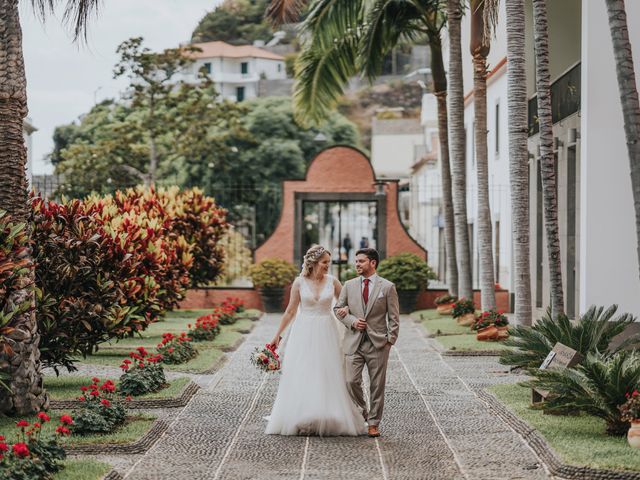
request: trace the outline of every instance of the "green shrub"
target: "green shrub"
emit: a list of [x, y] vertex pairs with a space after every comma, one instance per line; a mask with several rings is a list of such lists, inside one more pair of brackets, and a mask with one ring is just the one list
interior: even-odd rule
[[129, 353], [129, 358], [124, 359], [120, 367], [123, 371], [119, 381], [118, 387], [121, 395], [139, 396], [148, 393], [157, 391], [166, 386], [166, 380], [163, 367], [161, 363], [162, 359], [162, 355], [150, 355], [144, 347], [139, 347], [134, 351]]
[[110, 433], [125, 422], [126, 415], [126, 411], [121, 398], [119, 397], [116, 386], [112, 380], [106, 380], [101, 386], [99, 378], [94, 377], [91, 385], [81, 387], [82, 396], [78, 399], [82, 401], [82, 407], [74, 412], [74, 423], [72, 429], [74, 433], [82, 435], [101, 433]]
[[380, 276], [394, 283], [397, 290], [421, 290], [427, 288], [430, 279], [435, 279], [436, 277], [434, 273], [426, 262], [415, 254], [409, 253], [401, 253], [381, 261], [377, 271]]
[[177, 336], [171, 333], [164, 333], [162, 342], [158, 345], [157, 349], [162, 359], [162, 362], [168, 364], [180, 364], [185, 363], [197, 356], [199, 352], [193, 347], [192, 339], [182, 332], [180, 336]]
[[575, 350], [585, 356], [590, 353], [612, 354], [620, 350], [640, 345], [640, 335], [635, 335], [627, 339], [616, 348], [611, 349], [610, 345], [613, 338], [623, 332], [629, 325], [635, 321], [633, 315], [625, 314], [612, 319], [617, 310], [617, 304], [608, 308], [591, 306], [576, 322], [571, 322], [565, 315], [553, 320], [549, 309], [543, 318], [531, 326], [513, 326], [510, 330], [510, 337], [503, 344], [516, 348], [504, 351], [499, 359], [502, 364], [517, 366], [530, 369], [534, 373], [557, 342]]
[[253, 283], [254, 287], [262, 289], [278, 288], [282, 288], [293, 282], [299, 272], [293, 264], [284, 260], [274, 258], [270, 259], [266, 259], [259, 263], [251, 266], [249, 274]]
[[612, 435], [624, 435], [629, 427], [629, 423], [621, 418], [619, 407], [627, 401], [627, 394], [635, 389], [640, 381], [640, 353], [633, 351], [620, 351], [611, 355], [605, 355], [598, 353], [588, 353], [584, 360], [574, 368], [539, 370], [534, 380], [530, 381], [528, 385], [551, 392], [543, 404], [548, 410], [561, 412], [575, 410], [604, 419], [607, 424], [607, 434]]

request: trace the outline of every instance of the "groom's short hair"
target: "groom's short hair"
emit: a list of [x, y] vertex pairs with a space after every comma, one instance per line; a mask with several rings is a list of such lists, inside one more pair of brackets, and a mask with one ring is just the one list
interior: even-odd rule
[[361, 249], [360, 249], [356, 252], [356, 256], [360, 254], [362, 254], [366, 256], [369, 260], [377, 262], [376, 263], [376, 268], [379, 264], [380, 258], [377, 250], [373, 248], [363, 248]]

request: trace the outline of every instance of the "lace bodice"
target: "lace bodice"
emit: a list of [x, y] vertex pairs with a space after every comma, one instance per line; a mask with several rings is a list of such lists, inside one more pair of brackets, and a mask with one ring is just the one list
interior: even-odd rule
[[[308, 315], [329, 315], [331, 310], [332, 303], [334, 295], [333, 278], [331, 275], [326, 275], [323, 284], [318, 292], [313, 291], [314, 286], [312, 282], [305, 277], [301, 277], [300, 296], [301, 299], [300, 308], [301, 313]], [[318, 297], [314, 296], [318, 293]]]

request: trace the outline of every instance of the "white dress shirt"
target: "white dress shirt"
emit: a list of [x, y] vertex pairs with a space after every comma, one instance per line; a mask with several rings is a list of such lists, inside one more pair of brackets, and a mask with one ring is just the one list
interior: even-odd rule
[[[369, 295], [371, 295], [376, 281], [378, 277], [377, 273], [372, 274], [369, 278], [368, 276], [369, 284]], [[363, 294], [365, 282], [364, 284], [365, 277], [361, 275], [361, 294], [362, 292]]]

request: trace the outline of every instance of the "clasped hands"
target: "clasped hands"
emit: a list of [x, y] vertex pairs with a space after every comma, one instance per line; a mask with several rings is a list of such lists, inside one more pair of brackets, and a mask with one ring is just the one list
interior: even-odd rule
[[[365, 330], [367, 325], [366, 320], [362, 318], [358, 318], [353, 324], [352, 326], [357, 330]], [[342, 319], [346, 316], [349, 310], [347, 306], [335, 310], [335, 312], [338, 317]]]

